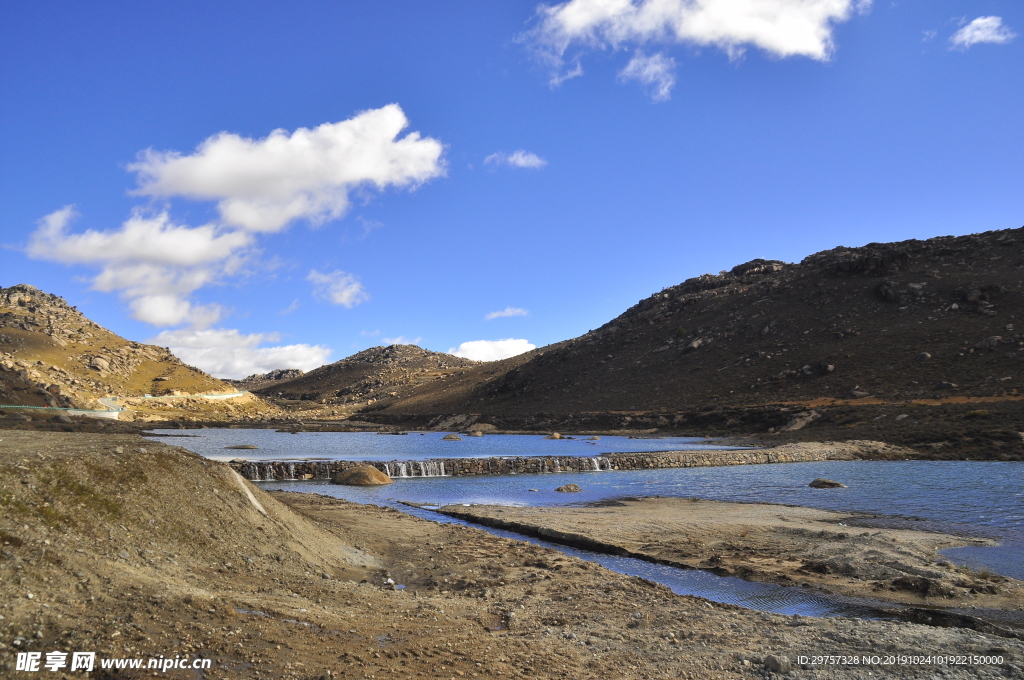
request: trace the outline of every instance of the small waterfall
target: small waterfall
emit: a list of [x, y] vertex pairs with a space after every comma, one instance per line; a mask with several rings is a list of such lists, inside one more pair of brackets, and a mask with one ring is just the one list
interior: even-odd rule
[[387, 463], [383, 463], [384, 469], [383, 471], [389, 476], [387, 477], [394, 477], [390, 465]]
[[446, 476], [445, 466], [443, 461], [425, 461], [417, 463], [420, 469], [420, 476], [425, 477], [431, 477]]
[[295, 463], [287, 463], [287, 475], [286, 480], [295, 480]]
[[253, 481], [260, 481], [260, 476], [258, 467], [253, 462], [246, 462], [241, 466], [240, 473], [247, 479]]
[[601, 470], [599, 458], [590, 458], [593, 466], [593, 471], [599, 471]]
[[274, 481], [276, 477], [273, 463], [258, 463], [258, 472], [260, 481]]
[[409, 476], [407, 469], [407, 462], [397, 462], [397, 460], [394, 464], [394, 474], [390, 476], [395, 477], [404, 478]]
[[316, 463], [315, 468], [314, 477], [317, 479], [327, 479], [330, 477], [329, 466], [325, 463]]

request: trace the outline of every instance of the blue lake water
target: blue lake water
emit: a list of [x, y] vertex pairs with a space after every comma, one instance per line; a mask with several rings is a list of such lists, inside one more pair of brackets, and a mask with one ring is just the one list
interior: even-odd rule
[[[633, 438], [617, 436], [601, 436], [598, 441], [584, 441], [582, 436], [571, 439], [550, 440], [541, 435], [486, 435], [482, 437], [464, 437], [462, 441], [441, 441], [446, 432], [411, 432], [406, 435], [387, 435], [363, 432], [299, 432], [295, 434], [263, 429], [208, 429], [183, 431], [159, 429], [151, 431], [159, 435], [177, 435], [172, 441], [208, 458], [225, 461], [240, 458], [248, 460], [370, 460], [374, 461], [419, 460], [434, 458], [482, 458], [496, 456], [574, 456], [593, 457], [613, 452], [643, 452], [673, 450], [729, 449], [708, 439], [675, 437], [655, 438]], [[224, 447], [247, 444], [257, 446], [256, 450], [232, 450]]]
[[[452, 521], [425, 510], [410, 509], [397, 501], [433, 504], [574, 505], [624, 497], [660, 496], [701, 498], [737, 502], [763, 502], [883, 515], [882, 522], [916, 528], [995, 538], [1002, 544], [995, 547], [961, 547], [942, 553], [957, 562], [1024, 580], [1024, 463], [956, 461], [838, 461], [631, 471], [576, 472], [529, 475], [437, 477], [396, 479], [394, 484], [381, 487], [350, 487], [333, 485], [323, 480], [260, 482], [264, 488], [317, 493], [361, 503], [384, 505], [439, 521]], [[718, 447], [705, 439], [637, 439], [602, 437], [597, 448], [579, 440], [550, 440], [528, 435], [493, 435], [456, 442], [441, 442], [442, 432], [401, 436], [366, 433], [302, 433], [295, 435], [262, 430], [200, 430], [195, 437], [167, 440], [216, 460], [320, 459], [407, 460], [418, 458], [547, 455], [598, 455], [619, 451], [648, 451]], [[718, 577], [704, 572], [682, 570], [552, 545], [621, 572], [661, 582], [677, 592], [779, 613], [825, 616], [855, 613], [858, 607], [790, 588]], [[839, 480], [849, 486], [841, 489], [812, 489], [806, 484], [818, 476]], [[553, 489], [568, 482], [576, 482], [584, 491], [568, 496]], [[224, 450], [224, 445], [255, 444], [259, 450]], [[181, 435], [180, 429], [156, 432]]]

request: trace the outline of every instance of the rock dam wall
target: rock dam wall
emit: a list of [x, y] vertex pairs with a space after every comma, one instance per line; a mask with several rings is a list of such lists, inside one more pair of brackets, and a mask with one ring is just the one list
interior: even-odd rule
[[575, 472], [654, 469], [846, 460], [868, 457], [855, 447], [843, 443], [832, 446], [825, 444], [796, 444], [770, 449], [679, 451], [610, 454], [594, 457], [571, 456], [462, 458], [438, 458], [426, 460], [388, 461], [231, 461], [230, 465], [247, 479], [254, 481], [328, 479], [345, 470], [356, 466], [371, 465], [394, 478], [483, 475], [534, 474], [561, 472]]

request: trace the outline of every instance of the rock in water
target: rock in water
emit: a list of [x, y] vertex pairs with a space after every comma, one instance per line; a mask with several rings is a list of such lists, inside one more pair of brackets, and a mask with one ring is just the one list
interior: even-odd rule
[[335, 476], [332, 480], [333, 484], [357, 486], [361, 486], [384, 485], [393, 483], [393, 480], [385, 473], [372, 466], [359, 466], [345, 471]]
[[556, 432], [553, 433], [545, 437], [545, 439], [562, 439], [562, 435]]
[[840, 483], [840, 482], [823, 478], [818, 478], [809, 483], [809, 487], [822, 489], [827, 488], [847, 488], [847, 485]]
[[557, 492], [579, 492], [583, 490], [576, 484], [574, 483], [569, 483], [559, 487], [554, 490]]
[[454, 433], [450, 433], [442, 437], [442, 441], [461, 441], [462, 439], [460, 436]]
[[586, 437], [586, 441], [596, 441], [600, 440], [600, 437], [598, 436], [591, 436], [587, 438]]
[[226, 449], [255, 450], [259, 448], [254, 445], [248, 444], [244, 444], [242, 445], [234, 445], [223, 447]]
[[467, 436], [474, 437], [481, 437], [483, 436], [483, 432], [478, 430], [473, 430], [469, 432]]

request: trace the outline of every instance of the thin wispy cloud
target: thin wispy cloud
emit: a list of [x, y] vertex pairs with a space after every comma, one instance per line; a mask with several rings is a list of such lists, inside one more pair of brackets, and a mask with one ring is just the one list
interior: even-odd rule
[[648, 56], [638, 49], [631, 60], [624, 69], [620, 70], [619, 77], [620, 81], [635, 80], [648, 87], [653, 101], [667, 101], [671, 96], [671, 91], [676, 82], [675, 73], [676, 64], [675, 60], [661, 53]]
[[501, 152], [497, 152], [488, 156], [484, 160], [485, 164], [491, 166], [505, 166], [518, 168], [537, 169], [541, 168], [547, 165], [547, 161], [536, 154], [521, 149], [508, 154]]
[[369, 295], [358, 278], [353, 274], [338, 270], [326, 273], [322, 273], [312, 269], [306, 279], [314, 285], [314, 296], [322, 300], [351, 309], [369, 299]]
[[528, 315], [528, 310], [521, 308], [507, 307], [503, 310], [491, 312], [485, 315], [485, 320], [493, 320], [499, 318], [526, 316]]
[[280, 315], [285, 315], [290, 314], [294, 312], [301, 306], [300, 302], [297, 297], [288, 307], [284, 309], [279, 312]]
[[968, 23], [958, 30], [950, 39], [950, 49], [958, 49], [965, 50], [976, 44], [1007, 44], [1017, 36], [1009, 27], [1003, 24], [1001, 16], [981, 16]]
[[449, 349], [447, 353], [460, 357], [478, 361], [495, 361], [512, 357], [534, 349], [537, 347], [525, 339], [508, 338], [497, 340], [483, 340], [463, 342], [458, 347]]
[[[580, 54], [589, 49], [612, 49], [637, 48], [650, 44], [681, 44], [717, 47], [736, 59], [752, 46], [776, 57], [802, 56], [821, 61], [830, 59], [835, 50], [834, 29], [857, 12], [867, 12], [871, 6], [871, 0], [665, 0], [571, 0], [560, 4], [539, 6], [535, 27], [520, 37], [552, 70], [552, 85], [581, 73]], [[633, 68], [638, 73], [644, 73], [636, 63]]]
[[422, 341], [422, 337], [410, 338], [401, 335], [393, 338], [388, 338], [386, 337], [382, 339], [385, 344], [390, 345], [418, 345]]

